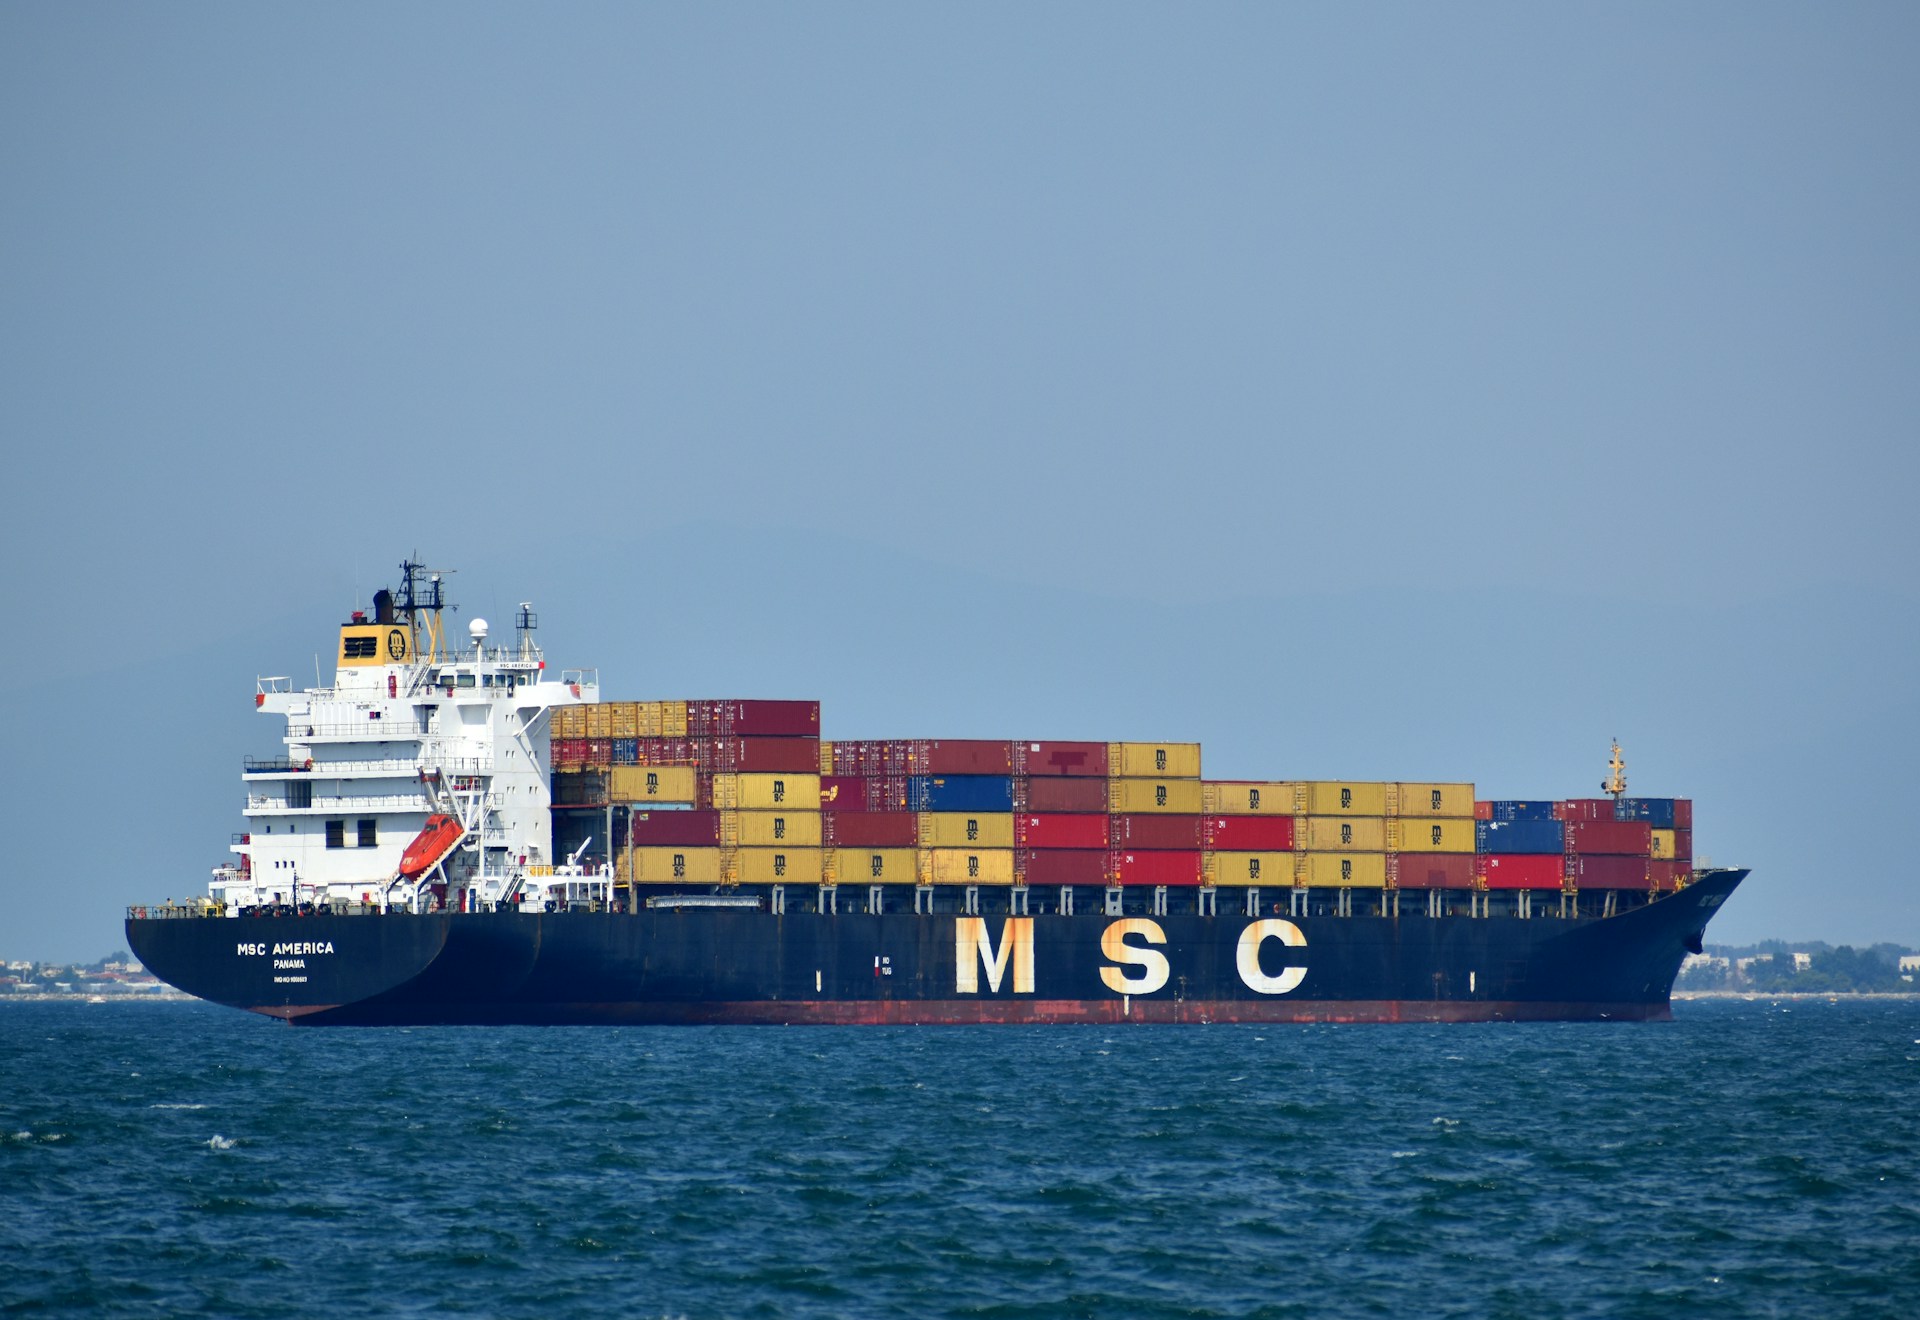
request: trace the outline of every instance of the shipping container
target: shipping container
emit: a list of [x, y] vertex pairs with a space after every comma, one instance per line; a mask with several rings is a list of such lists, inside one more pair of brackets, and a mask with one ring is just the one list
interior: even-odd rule
[[1693, 823], [1692, 801], [1688, 799], [1674, 799], [1674, 824], [1677, 829], [1691, 830]]
[[914, 848], [918, 843], [918, 815], [902, 812], [849, 812], [835, 811], [822, 814], [822, 840], [826, 846], [841, 848]]
[[1388, 867], [1390, 880], [1398, 888], [1411, 890], [1444, 889], [1472, 889], [1475, 872], [1475, 856], [1470, 853], [1410, 853], [1389, 856]]
[[1675, 838], [1673, 859], [1690, 864], [1693, 857], [1692, 842], [1692, 830], [1688, 828], [1679, 828], [1674, 831]]
[[1295, 824], [1293, 816], [1209, 816], [1203, 819], [1202, 846], [1209, 849], [1245, 851], [1292, 851], [1295, 843]]
[[1398, 783], [1390, 790], [1389, 815], [1431, 817], [1472, 818], [1475, 785], [1469, 783]]
[[712, 776], [711, 803], [717, 808], [754, 810], [777, 809], [818, 812], [821, 801], [820, 778], [816, 773], [719, 773]]
[[1201, 774], [1201, 748], [1199, 743], [1161, 743], [1121, 742], [1108, 745], [1108, 773], [1115, 777], [1199, 779]]
[[1198, 851], [1145, 850], [1133, 851], [1121, 849], [1109, 853], [1109, 869], [1117, 883], [1124, 885], [1159, 886], [1197, 886], [1202, 883], [1203, 855]]
[[961, 811], [1009, 813], [1013, 811], [1013, 779], [1005, 775], [930, 775], [911, 777], [908, 782], [908, 809], [914, 811], [951, 812]]
[[1384, 853], [1347, 853], [1316, 852], [1296, 854], [1295, 882], [1313, 888], [1355, 888], [1384, 889], [1386, 881], [1386, 857]]
[[1649, 889], [1654, 862], [1644, 856], [1631, 856], [1615, 854], [1587, 854], [1571, 859], [1571, 874], [1579, 889], [1614, 889], [1642, 891]]
[[1056, 813], [1106, 813], [1108, 809], [1108, 781], [1103, 779], [1056, 777], [1036, 777], [1015, 784], [1016, 806], [1021, 811], [1039, 814]]
[[1671, 892], [1690, 877], [1690, 863], [1683, 860], [1649, 861], [1648, 870], [1649, 888], [1661, 892]]
[[641, 736], [635, 739], [635, 763], [642, 765], [686, 765], [710, 771], [710, 766], [701, 764], [702, 758], [700, 751], [692, 741], [685, 738], [674, 738]]
[[818, 701], [800, 700], [731, 699], [690, 701], [684, 704], [688, 736], [716, 738], [777, 737], [817, 738], [820, 726]]
[[1108, 744], [1103, 743], [1050, 741], [1014, 743], [1014, 774], [1030, 776], [1068, 776], [1106, 778], [1109, 772]]
[[738, 884], [784, 884], [817, 885], [823, 880], [823, 851], [817, 847], [740, 847], [732, 853], [734, 859], [733, 878]]
[[1296, 796], [1296, 811], [1302, 814], [1317, 815], [1346, 815], [1366, 817], [1384, 817], [1386, 813], [1389, 784], [1373, 782], [1324, 781], [1297, 781], [1293, 785]]
[[555, 739], [583, 739], [587, 737], [587, 725], [586, 706], [579, 704], [554, 706], [550, 731], [551, 737]]
[[631, 741], [639, 736], [639, 702], [615, 702], [607, 704], [610, 719], [609, 734], [614, 739]]
[[1378, 852], [1386, 849], [1386, 820], [1378, 817], [1336, 817], [1311, 816], [1303, 818], [1304, 830], [1296, 829], [1296, 847], [1304, 851]]
[[661, 722], [658, 736], [670, 739], [686, 738], [688, 734], [687, 703], [683, 700], [671, 700], [661, 702]]
[[818, 774], [819, 759], [816, 740], [799, 737], [734, 737], [721, 739], [695, 740], [696, 754], [704, 763], [701, 767], [718, 772], [777, 772]]
[[1613, 798], [1596, 799], [1572, 799], [1555, 803], [1555, 818], [1565, 822], [1612, 821], [1616, 819], [1615, 803]]
[[1110, 819], [1110, 848], [1125, 850], [1177, 850], [1200, 851], [1204, 845], [1203, 816], [1150, 813], [1115, 814]]
[[747, 847], [762, 846], [820, 847], [822, 843], [822, 815], [816, 811], [741, 810], [724, 814], [722, 821], [723, 842]]
[[1106, 849], [1110, 846], [1109, 817], [1101, 814], [1022, 814], [1015, 817], [1015, 846], [1022, 849]]
[[604, 767], [612, 764], [611, 747], [612, 741], [610, 737], [591, 737], [585, 741], [586, 750], [585, 761], [589, 766]]
[[1531, 820], [1475, 822], [1475, 852], [1483, 854], [1559, 854], [1565, 851], [1565, 828], [1562, 822]]
[[903, 775], [863, 777], [834, 775], [821, 778], [821, 805], [823, 810], [840, 810], [886, 812], [902, 812], [906, 810], [908, 777]]
[[1558, 820], [1557, 803], [1550, 800], [1496, 800], [1487, 804], [1490, 814], [1479, 818], [1505, 822]]
[[633, 766], [639, 763], [637, 748], [638, 738], [633, 736], [617, 736], [611, 739], [611, 762], [615, 765]]
[[623, 803], [672, 803], [693, 805], [698, 799], [696, 771], [690, 767], [649, 767], [616, 765], [608, 773], [608, 796], [611, 801]]
[[1251, 851], [1229, 850], [1204, 854], [1203, 875], [1207, 884], [1232, 886], [1270, 886], [1292, 888], [1294, 875], [1294, 855], [1288, 851]]
[[1652, 828], [1650, 837], [1651, 845], [1649, 855], [1653, 858], [1672, 861], [1677, 855], [1677, 831], [1672, 829]]
[[924, 773], [924, 758], [919, 755], [920, 744], [912, 740], [836, 740], [829, 745], [824, 743], [823, 759], [830, 755], [833, 775], [841, 776], [885, 776]]
[[667, 810], [636, 813], [632, 816], [631, 842], [634, 847], [718, 847], [720, 843], [720, 814], [711, 810]]
[[1476, 873], [1488, 889], [1512, 890], [1523, 889], [1560, 891], [1563, 887], [1567, 872], [1567, 859], [1561, 854], [1530, 854], [1504, 853], [1493, 855], [1483, 855], [1476, 858]]
[[1495, 802], [1480, 799], [1474, 803], [1474, 819], [1481, 821], [1486, 821], [1494, 819]]
[[919, 881], [918, 850], [912, 847], [843, 847], [826, 852], [825, 869], [829, 882], [847, 885], [874, 884], [915, 884]]
[[1622, 821], [1641, 821], [1656, 829], [1670, 829], [1675, 827], [1675, 800], [1662, 798], [1623, 798], [1616, 800], [1614, 819]]
[[1012, 849], [1014, 841], [1013, 815], [1005, 813], [921, 813], [918, 817], [918, 837], [921, 848]]
[[1013, 773], [1012, 743], [1003, 741], [969, 740], [927, 740], [921, 753], [922, 765], [916, 768], [916, 773], [931, 775], [972, 775], [1005, 776]]
[[1292, 815], [1294, 811], [1294, 795], [1292, 784], [1276, 782], [1229, 781], [1203, 782], [1202, 795], [1204, 811], [1209, 815]]
[[550, 762], [556, 769], [576, 769], [585, 764], [587, 745], [585, 738], [553, 739], [550, 745]]
[[919, 856], [919, 873], [921, 881], [941, 885], [1011, 885], [1014, 881], [1014, 856], [1012, 848], [956, 848], [937, 847], [922, 850]]
[[590, 739], [606, 739], [612, 737], [611, 709], [607, 703], [593, 703], [586, 706], [586, 736]]
[[1454, 819], [1430, 817], [1402, 817], [1389, 820], [1387, 831], [1387, 849], [1397, 852], [1472, 853], [1476, 840], [1476, 822], [1470, 819]]
[[1651, 828], [1642, 821], [1571, 821], [1566, 824], [1568, 852], [1580, 854], [1602, 854], [1631, 855], [1646, 859], [1651, 853]]
[[720, 883], [722, 879], [722, 851], [717, 847], [691, 846], [643, 846], [630, 849], [621, 860], [619, 870], [626, 878], [637, 883], [684, 883], [708, 885]]
[[1104, 886], [1109, 882], [1107, 850], [1050, 850], [1023, 850], [1016, 855], [1016, 869], [1024, 884], [1031, 886]]
[[1108, 780], [1108, 810], [1113, 813], [1150, 813], [1163, 812], [1199, 816], [1203, 808], [1202, 785], [1197, 779], [1155, 779], [1118, 778]]

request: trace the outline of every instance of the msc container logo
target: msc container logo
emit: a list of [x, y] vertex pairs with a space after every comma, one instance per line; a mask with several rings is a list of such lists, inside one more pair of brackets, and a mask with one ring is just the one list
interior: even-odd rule
[[1163, 748], [1155, 748], [1155, 760], [1156, 772], [1164, 773], [1168, 767], [1168, 752]]
[[684, 853], [675, 853], [672, 857], [672, 872], [675, 879], [684, 879], [686, 874], [686, 858]]
[[966, 822], [966, 838], [968, 842], [977, 842], [979, 837], [979, 823], [977, 819], [968, 818]]
[[[1442, 790], [1436, 789], [1431, 791], [1431, 805], [1433, 810], [1438, 811], [1442, 809]], [[1439, 841], [1436, 833], [1435, 843]]]
[[784, 802], [786, 787], [784, 779], [775, 779], [772, 784], [772, 800], [777, 804]]
[[1442, 843], [1442, 826], [1438, 824], [1434, 824], [1431, 828], [1431, 843], [1437, 847]]
[[1258, 788], [1249, 790], [1248, 799], [1248, 805], [1251, 810], [1258, 810], [1260, 806], [1260, 791]]
[[645, 792], [649, 795], [657, 795], [659, 788], [659, 778], [657, 772], [649, 771], [645, 778]]
[[1352, 805], [1352, 789], [1344, 786], [1340, 791], [1340, 805], [1342, 809], [1349, 809]]
[[785, 854], [776, 853], [773, 860], [773, 869], [776, 877], [784, 877], [786, 873], [787, 859]]
[[[1167, 787], [1163, 784], [1156, 784], [1155, 789], [1156, 805], [1162, 807], [1167, 806], [1167, 798], [1168, 792]], [[1164, 753], [1162, 753], [1161, 758], [1164, 762]]]
[[967, 865], [968, 875], [970, 879], [977, 879], [980, 872], [980, 863], [979, 856], [970, 854], [967, 859]]
[[1250, 858], [1248, 861], [1248, 878], [1251, 880], [1258, 880], [1261, 876], [1261, 862], [1259, 858]]
[[882, 878], [884, 861], [881, 854], [873, 853], [869, 857], [871, 878]]
[[773, 835], [776, 840], [784, 839], [786, 835], [786, 820], [782, 817], [775, 817], [773, 821]]
[[1342, 844], [1351, 844], [1353, 841], [1353, 833], [1351, 824], [1343, 822], [1340, 827]]
[[1341, 877], [1343, 881], [1349, 881], [1352, 877], [1352, 860], [1344, 857], [1341, 861]]

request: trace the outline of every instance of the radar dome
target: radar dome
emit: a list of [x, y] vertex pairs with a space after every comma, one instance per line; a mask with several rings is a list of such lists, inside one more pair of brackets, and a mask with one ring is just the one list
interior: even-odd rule
[[489, 626], [485, 618], [475, 617], [469, 624], [469, 632], [472, 641], [477, 645], [484, 641], [488, 633]]

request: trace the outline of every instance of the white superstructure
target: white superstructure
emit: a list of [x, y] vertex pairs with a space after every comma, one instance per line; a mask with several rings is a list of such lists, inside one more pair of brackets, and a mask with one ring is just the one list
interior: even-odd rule
[[[553, 706], [598, 700], [597, 672], [580, 670], [552, 676], [532, 635], [536, 621], [529, 604], [521, 604], [512, 645], [490, 645], [485, 620], [471, 620], [463, 647], [444, 636], [442, 575], [408, 562], [399, 595], [378, 592], [371, 612], [358, 611], [341, 627], [333, 685], [296, 691], [286, 678], [262, 678], [257, 683], [256, 707], [286, 721], [284, 757], [245, 764], [248, 830], [232, 846], [240, 861], [215, 869], [211, 897], [234, 915], [247, 908], [309, 904], [467, 910], [498, 904], [521, 906], [560, 888], [551, 849], [548, 718]], [[452, 817], [464, 830], [452, 852], [413, 880], [400, 875], [402, 855], [434, 816]]]

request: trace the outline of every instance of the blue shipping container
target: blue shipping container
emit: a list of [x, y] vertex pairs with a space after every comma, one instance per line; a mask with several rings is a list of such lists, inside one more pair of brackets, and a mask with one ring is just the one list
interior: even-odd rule
[[612, 740], [611, 764], [628, 765], [636, 764], [638, 760], [637, 738], [617, 738]]
[[1012, 781], [1011, 776], [949, 775], [945, 776], [914, 776], [909, 780], [907, 809], [916, 812], [938, 812], [965, 811], [1008, 814], [1013, 808]]
[[1564, 852], [1564, 827], [1561, 821], [1550, 820], [1521, 820], [1517, 821], [1476, 821], [1476, 852], [1484, 854], [1551, 854]]
[[1615, 801], [1615, 819], [1621, 821], [1640, 821], [1648, 823], [1652, 828], [1667, 829], [1674, 828], [1675, 816], [1675, 799], [1620, 798]]
[[1550, 801], [1497, 800], [1491, 803], [1492, 820], [1498, 822], [1543, 821], [1553, 820], [1555, 803]]

